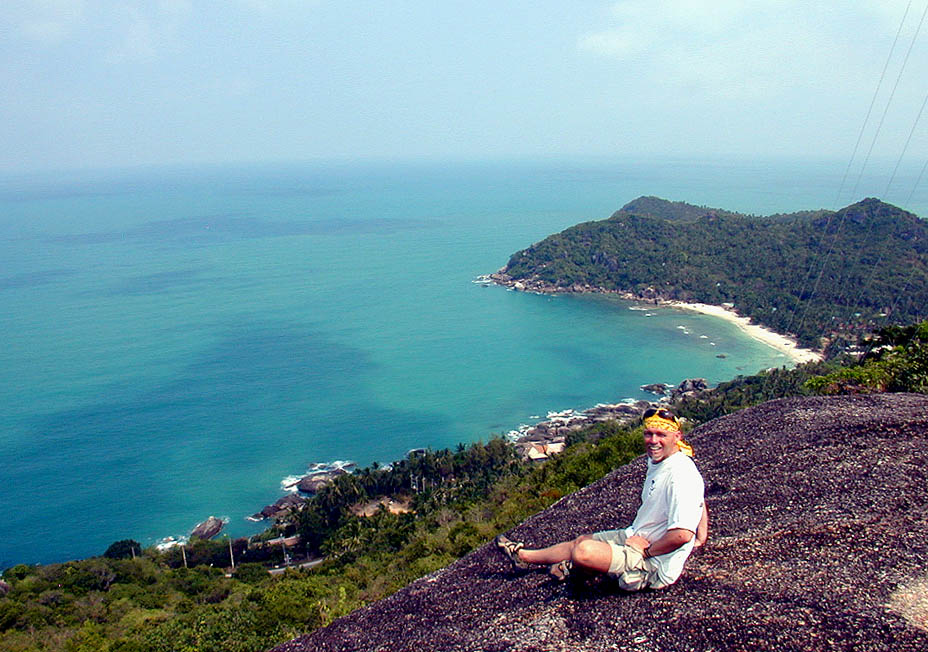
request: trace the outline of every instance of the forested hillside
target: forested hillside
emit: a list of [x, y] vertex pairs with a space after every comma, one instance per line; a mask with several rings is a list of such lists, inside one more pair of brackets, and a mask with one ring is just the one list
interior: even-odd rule
[[[642, 453], [641, 435], [611, 422], [577, 433], [568, 452], [541, 466], [518, 460], [512, 447], [499, 438], [452, 450], [413, 452], [390, 469], [370, 467], [342, 477], [309, 500], [294, 520], [267, 532], [267, 536], [301, 533], [300, 546], [325, 555], [325, 562], [312, 568], [294, 568], [281, 575], [269, 575], [263, 558], [281, 550], [278, 546], [244, 549], [245, 540], [195, 541], [187, 545], [184, 558], [177, 547], [163, 553], [128, 540], [114, 543], [102, 557], [45, 566], [18, 565], [6, 570], [0, 583], [0, 649], [23, 652], [171, 652], [178, 650], [258, 652], [318, 627], [397, 590], [417, 578], [448, 565], [486, 541]], [[396, 495], [412, 493], [411, 512], [396, 514], [383, 508], [367, 518], [356, 515], [352, 507], [383, 491]], [[238, 561], [234, 569], [228, 568], [231, 546]]]
[[639, 198], [605, 220], [579, 224], [514, 254], [501, 273], [549, 291], [596, 290], [627, 292], [639, 297], [716, 304], [731, 303], [739, 313], [775, 330], [796, 336], [803, 345], [818, 348], [831, 344], [833, 352], [856, 341], [859, 335], [885, 325], [911, 323], [923, 318], [928, 299], [928, 224], [916, 215], [876, 199], [867, 199], [837, 211], [806, 211], [793, 214], [756, 217], [652, 198]]

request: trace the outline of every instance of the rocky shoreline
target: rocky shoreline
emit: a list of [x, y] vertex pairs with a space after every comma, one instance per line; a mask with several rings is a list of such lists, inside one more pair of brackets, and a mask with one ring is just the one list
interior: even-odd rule
[[[580, 411], [570, 410], [548, 413], [545, 419], [534, 424], [524, 425], [506, 434], [523, 460], [543, 460], [562, 451], [570, 434], [599, 423], [615, 421], [623, 425], [629, 425], [637, 422], [643, 410], [654, 403], [649, 401], [629, 399], [618, 403], [602, 404]], [[313, 496], [339, 476], [348, 472], [344, 467], [322, 471], [315, 470], [284, 487], [289, 490], [296, 489], [295, 493], [289, 493], [247, 518], [253, 521], [285, 519], [304, 502], [304, 496]], [[645, 385], [640, 389], [656, 394], [658, 403], [669, 402], [688, 394], [709, 389], [706, 380], [702, 378], [684, 379], [677, 387], [661, 383]]]
[[[562, 450], [570, 434], [585, 428], [608, 421], [615, 421], [624, 426], [637, 423], [643, 410], [653, 405], [650, 401], [630, 399], [619, 403], [609, 404], [599, 404], [591, 408], [581, 411], [568, 410], [548, 413], [546, 420], [511, 431], [507, 435], [513, 442], [523, 459], [544, 459]], [[673, 401], [683, 396], [708, 389], [707, 380], [702, 378], [684, 379], [676, 388], [661, 382], [642, 386], [641, 389], [655, 394], [660, 397], [657, 402], [664, 403]]]
[[537, 277], [526, 279], [516, 279], [505, 273], [504, 268], [496, 272], [478, 277], [478, 282], [498, 285], [519, 291], [543, 294], [563, 294], [567, 293], [578, 294], [611, 294], [627, 300], [647, 302], [657, 305], [670, 304], [669, 300], [663, 297], [653, 288], [648, 288], [645, 292], [637, 293], [621, 290], [615, 290], [587, 284], [575, 283], [569, 286], [553, 285]]

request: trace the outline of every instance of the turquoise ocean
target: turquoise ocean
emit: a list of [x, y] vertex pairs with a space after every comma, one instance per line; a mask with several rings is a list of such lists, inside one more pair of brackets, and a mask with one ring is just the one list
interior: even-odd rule
[[[111, 541], [133, 537], [148, 546], [167, 536], [182, 536], [210, 514], [225, 518], [230, 536], [250, 535], [264, 527], [245, 518], [285, 494], [281, 483], [319, 462], [389, 463], [416, 447], [442, 448], [489, 438], [559, 410], [645, 397], [639, 385], [700, 376], [713, 383], [790, 361], [722, 320], [667, 308], [633, 311], [634, 304], [604, 297], [534, 295], [481, 286], [473, 279], [502, 267], [512, 253], [577, 222], [604, 218], [637, 196], [650, 195], [757, 214], [837, 207], [882, 191], [887, 179], [866, 179], [855, 197], [835, 201], [844, 168], [841, 163], [661, 161], [614, 162], [306, 164], [147, 169], [0, 176], [0, 567], [100, 555]], [[928, 198], [922, 193], [907, 208], [923, 215]], [[918, 172], [898, 177], [905, 196]]]

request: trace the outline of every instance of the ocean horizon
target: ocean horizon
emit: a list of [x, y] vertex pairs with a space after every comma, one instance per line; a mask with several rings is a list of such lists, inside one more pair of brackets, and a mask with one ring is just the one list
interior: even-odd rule
[[[0, 569], [19, 563], [46, 563], [98, 555], [113, 541], [132, 537], [148, 547], [167, 536], [182, 537], [211, 514], [226, 519], [229, 536], [248, 536], [266, 527], [246, 518], [286, 494], [285, 483], [315, 465], [349, 461], [361, 466], [398, 460], [415, 447], [444, 448], [500, 435], [555, 411], [629, 399], [653, 399], [640, 385], [702, 376], [712, 384], [790, 362], [789, 358], [716, 317], [595, 295], [547, 297], [474, 282], [505, 265], [512, 253], [578, 222], [603, 219], [642, 194], [759, 215], [843, 206], [884, 190], [885, 176], [864, 177], [857, 197], [836, 201], [844, 165], [819, 161], [564, 161], [473, 163], [329, 163], [222, 166], [0, 175], [0, 420]], [[923, 215], [928, 199], [923, 192], [901, 207]], [[902, 170], [894, 187], [911, 188], [919, 171]]]

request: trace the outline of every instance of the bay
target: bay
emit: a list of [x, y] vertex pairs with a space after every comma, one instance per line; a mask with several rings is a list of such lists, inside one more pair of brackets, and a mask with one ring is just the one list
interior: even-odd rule
[[[537, 296], [474, 284], [474, 278], [502, 267], [511, 253], [579, 221], [605, 218], [627, 201], [645, 194], [759, 214], [832, 206], [843, 166], [826, 162], [662, 161], [337, 163], [149, 169], [4, 176], [0, 180], [0, 517], [0, 564], [49, 562], [100, 554], [111, 541], [132, 537], [148, 545], [167, 535], [180, 536], [211, 514], [228, 519], [227, 533], [239, 537], [261, 529], [244, 518], [284, 494], [280, 483], [316, 462], [388, 463], [416, 447], [443, 448], [505, 432], [546, 412], [646, 396], [640, 384], [702, 376], [712, 383], [788, 362], [782, 355], [716, 318], [668, 309], [628, 310], [634, 305], [606, 297]], [[885, 180], [873, 177], [862, 185], [878, 189]]]

